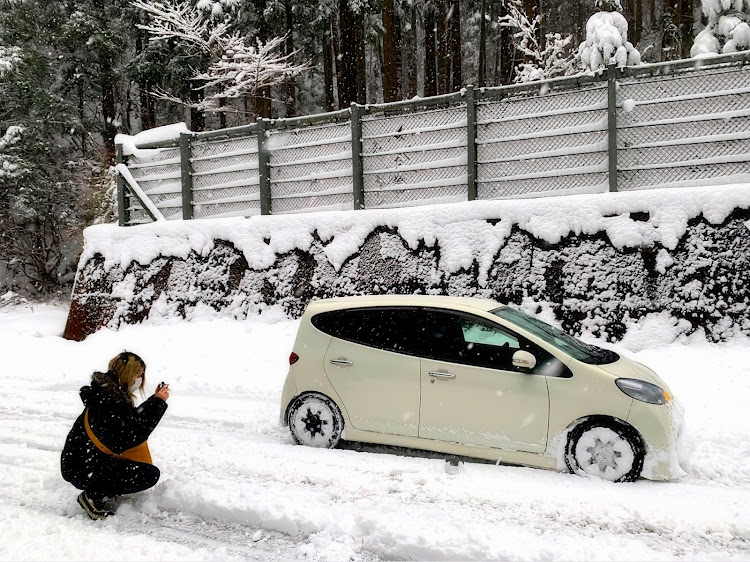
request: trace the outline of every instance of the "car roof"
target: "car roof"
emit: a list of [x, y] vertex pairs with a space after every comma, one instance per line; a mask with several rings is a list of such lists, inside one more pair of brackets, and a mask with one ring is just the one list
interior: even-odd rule
[[459, 297], [436, 295], [362, 295], [358, 296], [341, 297], [311, 301], [308, 306], [305, 315], [309, 315], [330, 310], [337, 310], [351, 308], [358, 308], [388, 306], [406, 306], [429, 307], [468, 310], [488, 311], [505, 306], [495, 300], [471, 297]]

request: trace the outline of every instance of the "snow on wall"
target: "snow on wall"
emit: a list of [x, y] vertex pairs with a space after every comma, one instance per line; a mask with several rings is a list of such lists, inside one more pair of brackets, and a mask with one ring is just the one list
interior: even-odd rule
[[297, 317], [312, 298], [371, 293], [422, 293], [483, 296], [518, 304], [534, 312], [550, 309], [568, 330], [620, 339], [629, 324], [651, 314], [671, 314], [680, 332], [705, 327], [709, 339], [721, 339], [740, 333], [749, 335], [750, 273], [750, 184], [728, 186], [560, 197], [532, 200], [480, 201], [407, 209], [314, 213], [292, 216], [256, 216], [251, 218], [159, 223], [126, 228], [103, 224], [87, 229], [69, 320], [70, 331], [85, 320], [95, 328], [134, 322], [213, 316], [243, 318], [274, 305]]

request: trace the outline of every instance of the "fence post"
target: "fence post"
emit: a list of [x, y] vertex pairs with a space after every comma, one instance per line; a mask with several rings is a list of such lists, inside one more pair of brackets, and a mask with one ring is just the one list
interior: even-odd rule
[[468, 192], [467, 197], [469, 201], [477, 199], [477, 162], [476, 131], [477, 119], [475, 93], [473, 85], [468, 85], [466, 91], [467, 117], [467, 176]]
[[258, 149], [259, 171], [260, 204], [261, 214], [266, 215], [271, 214], [271, 192], [270, 169], [270, 154], [266, 147], [266, 132], [269, 128], [269, 121], [263, 118], [258, 118]]
[[364, 209], [364, 185], [363, 172], [362, 149], [362, 121], [363, 107], [353, 102], [350, 107], [351, 131], [352, 155], [352, 170], [353, 188], [354, 210]]
[[617, 120], [616, 116], [617, 88], [617, 71], [615, 63], [607, 66], [607, 78], [608, 100], [607, 106], [608, 114], [608, 160], [609, 192], [618, 192], [617, 163]]
[[[124, 180], [118, 172], [115, 173], [116, 180], [118, 215], [118, 220], [119, 226], [125, 226], [127, 222], [127, 215], [125, 205], [126, 205]], [[123, 148], [122, 144], [116, 144], [116, 152], [115, 161], [116, 165], [123, 163]]]
[[182, 217], [185, 221], [194, 218], [194, 213], [192, 197], [192, 189], [193, 185], [192, 178], [192, 166], [190, 161], [192, 154], [192, 133], [180, 133], [180, 150], [181, 172], [182, 202]]

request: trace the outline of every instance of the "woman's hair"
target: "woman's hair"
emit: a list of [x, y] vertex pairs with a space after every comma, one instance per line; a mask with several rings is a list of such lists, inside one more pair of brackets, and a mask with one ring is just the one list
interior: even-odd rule
[[137, 355], [131, 352], [124, 351], [116, 356], [109, 362], [108, 369], [111, 374], [115, 376], [121, 389], [127, 394], [131, 401], [134, 401], [134, 396], [131, 388], [138, 377], [142, 378], [140, 390], [142, 397], [146, 379], [146, 366], [144, 361]]

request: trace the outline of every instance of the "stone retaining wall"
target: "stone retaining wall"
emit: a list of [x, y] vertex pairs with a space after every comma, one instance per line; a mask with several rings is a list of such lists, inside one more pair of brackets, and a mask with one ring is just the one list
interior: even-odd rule
[[[576, 334], [584, 331], [614, 341], [621, 339], [628, 325], [652, 313], [667, 312], [688, 332], [703, 329], [708, 339], [716, 342], [739, 334], [750, 335], [750, 231], [747, 226], [750, 210], [736, 210], [722, 224], [711, 224], [702, 216], [689, 220], [687, 231], [671, 251], [657, 245], [617, 249], [604, 232], [593, 235], [569, 235], [555, 245], [540, 240], [515, 225], [496, 255], [476, 257], [493, 261], [451, 273], [441, 262], [441, 241], [429, 246], [422, 241], [412, 250], [394, 227], [375, 227], [357, 253], [349, 257], [337, 271], [326, 256], [324, 242], [314, 233], [312, 243], [306, 251], [297, 249], [279, 256], [267, 269], [255, 270], [231, 240], [216, 240], [208, 256], [192, 252], [186, 257], [158, 257], [146, 265], [133, 262], [106, 268], [104, 256], [95, 254], [79, 267], [65, 338], [80, 340], [100, 328], [178, 317], [188, 319], [211, 316], [241, 319], [274, 306], [282, 308], [290, 317], [299, 317], [310, 299], [359, 294], [422, 293], [489, 297], [535, 310], [550, 309], [566, 330]], [[636, 220], [649, 220], [648, 214], [630, 217]]]

